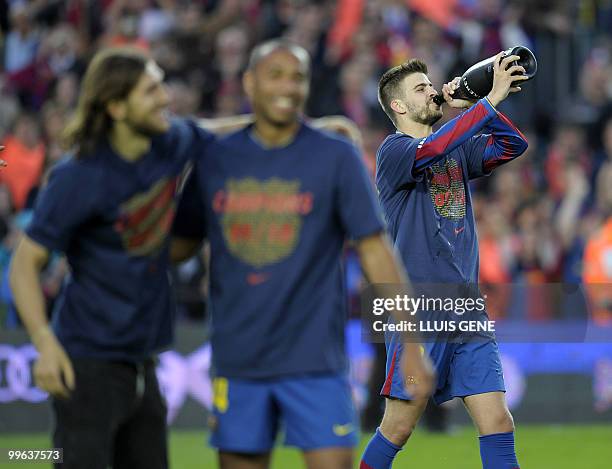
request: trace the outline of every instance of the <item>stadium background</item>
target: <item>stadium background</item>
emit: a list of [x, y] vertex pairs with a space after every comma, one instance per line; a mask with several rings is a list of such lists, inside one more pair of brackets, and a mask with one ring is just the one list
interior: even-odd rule
[[[500, 106], [526, 134], [530, 144], [527, 154], [473, 186], [481, 252], [481, 282], [514, 285], [512, 307], [500, 307], [496, 317], [532, 330], [534, 339], [501, 344], [512, 409], [517, 421], [519, 454], [526, 467], [551, 468], [578, 467], [592, 469], [609, 467], [612, 414], [612, 315], [604, 309], [593, 308], [590, 317], [547, 303], [539, 293], [546, 285], [600, 283], [604, 295], [612, 278], [612, 127], [612, 3], [608, 0], [521, 1], [487, 0], [369, 0], [307, 1], [223, 0], [219, 1], [79, 0], [0, 0], [0, 40], [3, 53], [0, 68], [0, 138], [9, 167], [0, 176], [0, 446], [48, 445], [49, 412], [40, 393], [32, 387], [29, 373], [33, 352], [17, 320], [7, 282], [7, 271], [12, 249], [31, 215], [30, 209], [48, 168], [63, 157], [58, 141], [60, 132], [75, 103], [84, 67], [94, 51], [106, 45], [131, 45], [147, 49], [166, 71], [173, 112], [182, 116], [217, 117], [249, 112], [239, 81], [251, 47], [260, 40], [284, 35], [304, 46], [313, 56], [313, 81], [306, 113], [312, 117], [340, 113], [353, 119], [362, 131], [365, 162], [373, 172], [375, 149], [391, 129], [376, 100], [376, 83], [382, 71], [411, 57], [421, 57], [429, 66], [430, 77], [437, 89], [475, 62], [518, 43], [530, 47], [538, 58], [539, 70], [535, 80]], [[174, 273], [180, 304], [177, 349], [162, 356], [160, 376], [170, 407], [173, 467], [215, 467], [204, 443], [205, 407], [210, 404], [205, 318], [206, 276], [205, 255], [177, 268]], [[463, 410], [456, 406], [450, 408], [451, 436], [423, 433], [399, 461], [421, 462], [422, 467], [477, 467], [477, 448]], [[376, 412], [367, 383], [372, 370], [380, 370], [380, 347], [361, 343], [358, 322], [361, 273], [350, 249], [346, 257], [352, 321], [348, 333], [356, 401], [366, 412]], [[596, 324], [597, 340], [547, 343], [547, 327], [573, 322]], [[50, 306], [59, 291], [67, 267], [58, 256], [45, 272], [45, 290]], [[298, 467], [293, 453], [282, 452], [274, 467]], [[549, 446], [561, 447], [552, 463], [545, 451]], [[443, 445], [449, 454], [437, 455], [430, 450]]]

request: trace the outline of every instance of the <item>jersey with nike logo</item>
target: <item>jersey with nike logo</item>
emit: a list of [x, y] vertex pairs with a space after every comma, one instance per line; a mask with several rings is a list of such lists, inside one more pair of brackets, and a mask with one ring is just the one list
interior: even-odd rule
[[209, 299], [212, 321], [213, 362], [217, 375], [232, 378], [271, 378], [280, 376], [344, 371], [346, 364], [344, 345], [345, 300], [341, 262], [346, 238], [358, 239], [384, 230], [381, 212], [370, 180], [355, 148], [346, 141], [303, 124], [293, 142], [282, 148], [265, 148], [256, 141], [249, 128], [216, 140], [195, 167], [178, 210], [174, 233], [187, 238], [208, 238], [211, 250], [210, 295]]
[[486, 99], [482, 99], [461, 115], [453, 119], [426, 138], [416, 138], [397, 132], [387, 137], [377, 152], [377, 168], [376, 183], [390, 233], [412, 280], [416, 282], [439, 283], [477, 283], [479, 262], [477, 236], [468, 181], [488, 174], [495, 168], [521, 155], [527, 149], [527, 141], [507, 117], [495, 110]]

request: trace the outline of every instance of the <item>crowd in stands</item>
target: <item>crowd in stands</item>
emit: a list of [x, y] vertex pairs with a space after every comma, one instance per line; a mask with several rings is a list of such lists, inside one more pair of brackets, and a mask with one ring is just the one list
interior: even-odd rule
[[[416, 56], [429, 65], [429, 76], [437, 89], [478, 61], [519, 43], [533, 49], [539, 64], [537, 77], [501, 107], [519, 126], [530, 142], [527, 153], [491, 176], [474, 182], [474, 200], [481, 250], [481, 282], [495, 284], [519, 282], [528, 284], [612, 282], [612, 3], [604, 0], [341, 0], [191, 0], [0, 0], [0, 140], [8, 166], [0, 172], [0, 301], [3, 305], [0, 324], [10, 326], [17, 323], [6, 275], [12, 249], [28, 221], [35, 198], [49, 168], [65, 156], [60, 140], [61, 131], [76, 103], [81, 78], [88, 60], [101, 47], [127, 45], [145, 49], [164, 69], [175, 115], [201, 117], [227, 116], [249, 112], [240, 79], [252, 46], [261, 40], [283, 36], [307, 48], [313, 59], [311, 95], [306, 112], [311, 117], [342, 113], [356, 122], [363, 135], [363, 156], [368, 167], [374, 172], [376, 148], [392, 129], [377, 101], [377, 81], [384, 70]], [[192, 261], [176, 271], [184, 316], [197, 317], [204, 313], [205, 271], [201, 262]], [[62, 258], [55, 258], [45, 273], [45, 289], [50, 302], [57, 295], [67, 268]], [[612, 294], [600, 288], [594, 318], [606, 322], [612, 318]], [[348, 284], [358, 285], [358, 274]]]

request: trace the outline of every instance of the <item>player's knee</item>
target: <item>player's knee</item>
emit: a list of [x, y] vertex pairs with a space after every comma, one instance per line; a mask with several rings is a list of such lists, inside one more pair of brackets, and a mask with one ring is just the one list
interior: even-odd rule
[[347, 449], [349, 448], [335, 451], [332, 459], [323, 464], [318, 467], [321, 469], [352, 469], [354, 460], [353, 449]]
[[338, 461], [338, 463], [336, 467], [339, 469], [352, 469], [353, 465], [353, 455], [351, 451], [350, 453], [342, 454]]
[[354, 458], [354, 452], [352, 448], [331, 448], [321, 450], [309, 451], [304, 453], [306, 465], [307, 469], [352, 469]]
[[380, 428], [383, 435], [386, 438], [394, 444], [398, 446], [403, 446], [407, 441], [410, 437], [414, 430], [415, 425], [408, 422], [389, 422], [385, 423], [384, 420]]
[[515, 428], [514, 426], [514, 422], [513, 418], [511, 414], [507, 409], [503, 416], [501, 416], [499, 424], [502, 431], [500, 432], [513, 432]]
[[490, 419], [485, 426], [481, 431], [482, 435], [513, 432], [514, 430], [514, 423], [513, 418], [510, 412], [506, 409], [505, 411], [493, 414]]
[[427, 400], [411, 401], [387, 400], [383, 419], [380, 428], [383, 435], [386, 438], [392, 443], [398, 446], [403, 446], [411, 436], [419, 419], [427, 404]]
[[268, 469], [270, 461], [270, 454], [259, 454], [237, 453], [233, 453], [220, 451], [218, 454], [219, 465], [221, 469]]
[[398, 416], [388, 416], [386, 413], [380, 426], [380, 430], [385, 438], [397, 446], [403, 446], [408, 440], [415, 429], [416, 423], [407, 419], [398, 418]]

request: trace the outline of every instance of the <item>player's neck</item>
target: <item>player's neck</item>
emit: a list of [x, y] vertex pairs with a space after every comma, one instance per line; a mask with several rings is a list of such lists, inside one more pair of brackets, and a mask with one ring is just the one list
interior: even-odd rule
[[282, 127], [276, 126], [259, 118], [256, 117], [253, 128], [253, 135], [262, 145], [269, 148], [286, 146], [294, 139], [301, 125], [301, 121], [296, 121], [287, 126]]
[[150, 137], [136, 132], [130, 127], [120, 122], [114, 124], [109, 136], [109, 140], [112, 148], [121, 158], [129, 162], [137, 161], [145, 155], [149, 150], [151, 145], [151, 141]]
[[415, 138], [419, 138], [426, 137], [432, 134], [433, 131], [432, 126], [420, 123], [415, 122], [410, 120], [403, 120], [399, 122], [396, 129], [405, 134]]

